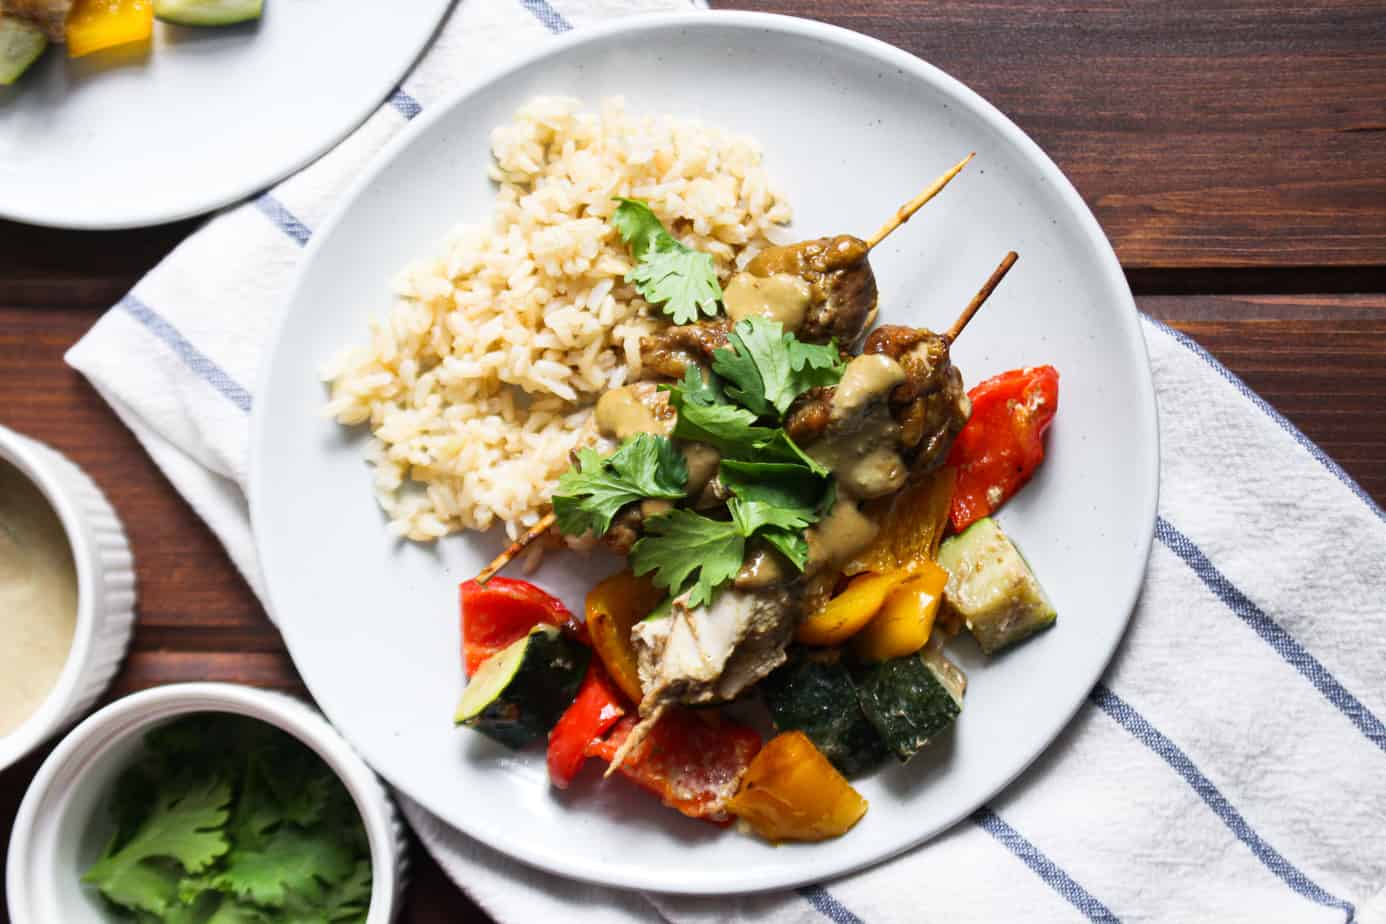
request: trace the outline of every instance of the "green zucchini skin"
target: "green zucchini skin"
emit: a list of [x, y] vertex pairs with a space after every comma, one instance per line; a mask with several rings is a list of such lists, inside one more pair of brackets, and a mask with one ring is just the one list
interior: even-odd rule
[[760, 690], [778, 732], [801, 730], [844, 776], [854, 777], [874, 769], [889, 756], [890, 750], [863, 713], [848, 668], [836, 657], [809, 653], [802, 649], [791, 649], [789, 661], [760, 682]]
[[961, 699], [950, 691], [941, 678], [919, 653], [863, 667], [855, 678], [861, 709], [870, 723], [901, 762], [907, 762], [934, 737], [951, 726], [961, 711]]
[[[474, 729], [511, 748], [518, 749], [545, 737], [574, 699], [592, 656], [590, 648], [569, 639], [552, 626], [538, 626], [527, 635], [487, 661], [514, 655], [515, 646], [525, 646], [518, 665], [499, 690], [493, 690], [489, 701], [479, 710], [465, 710], [466, 694], [455, 718], [457, 723]], [[483, 677], [479, 670], [472, 683]]]
[[48, 38], [40, 27], [17, 17], [0, 14], [0, 86], [10, 85], [20, 77], [43, 53], [49, 43]]

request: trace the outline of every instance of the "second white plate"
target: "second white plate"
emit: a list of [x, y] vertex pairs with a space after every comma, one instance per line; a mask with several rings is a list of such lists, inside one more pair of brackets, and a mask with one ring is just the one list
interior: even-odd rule
[[125, 46], [70, 60], [61, 46], [53, 47], [11, 87], [0, 87], [0, 217], [41, 225], [88, 229], [130, 228], [175, 220], [219, 207], [267, 187], [322, 154], [366, 118], [399, 83], [437, 28], [453, 0], [420, 0], [386, 5], [315, 0], [267, 0], [262, 21], [223, 28], [186, 28], [157, 23], [150, 44]]

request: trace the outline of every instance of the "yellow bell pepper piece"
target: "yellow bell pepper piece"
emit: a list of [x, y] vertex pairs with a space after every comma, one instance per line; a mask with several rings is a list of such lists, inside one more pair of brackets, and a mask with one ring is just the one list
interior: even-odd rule
[[842, 835], [856, 824], [867, 811], [868, 803], [831, 764], [802, 731], [792, 731], [777, 736], [762, 748], [751, 762], [737, 794], [726, 806], [731, 813], [745, 820], [756, 833], [774, 843], [785, 840], [818, 841]]
[[901, 570], [878, 574], [865, 574], [853, 579], [846, 589], [828, 601], [799, 624], [794, 637], [803, 644], [818, 646], [830, 646], [842, 643], [866, 626], [881, 609], [887, 597], [894, 588], [909, 578], [909, 572]]
[[649, 615], [667, 593], [655, 587], [649, 578], [636, 576], [628, 569], [602, 580], [589, 591], [585, 601], [585, 618], [593, 648], [614, 682], [631, 701], [638, 704], [642, 700], [637, 658], [631, 640], [631, 630], [635, 624]]
[[66, 25], [66, 38], [69, 56], [74, 58], [114, 46], [147, 40], [152, 34], [154, 15], [153, 0], [76, 0], [69, 14]]
[[853, 648], [861, 658], [871, 661], [883, 661], [912, 654], [920, 650], [929, 639], [949, 575], [946, 570], [933, 562], [925, 561], [918, 565], [916, 575], [892, 590], [879, 613], [852, 639]]

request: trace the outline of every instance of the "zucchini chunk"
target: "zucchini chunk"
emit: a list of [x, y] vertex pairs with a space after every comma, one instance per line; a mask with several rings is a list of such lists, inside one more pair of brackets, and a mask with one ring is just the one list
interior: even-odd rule
[[1015, 545], [991, 518], [983, 518], [943, 543], [937, 560], [949, 573], [944, 603], [961, 616], [985, 654], [991, 654], [1012, 645], [1053, 624], [1057, 614], [1029, 566]]
[[921, 652], [872, 665], [864, 669], [856, 679], [859, 700], [862, 711], [887, 745], [903, 763], [908, 761], [934, 737], [951, 726], [961, 711], [965, 680], [964, 674], [943, 655], [941, 645], [932, 641]]
[[263, 0], [154, 0], [154, 17], [163, 22], [187, 26], [225, 26], [260, 19], [263, 8]]
[[789, 662], [761, 681], [761, 691], [777, 732], [802, 731], [839, 772], [849, 777], [860, 775], [879, 765], [891, 752], [863, 713], [848, 668], [838, 659], [836, 651], [821, 653], [791, 648]]
[[42, 55], [48, 44], [48, 38], [38, 25], [10, 16], [0, 15], [0, 86], [10, 85], [16, 80]]
[[488, 658], [467, 684], [455, 715], [455, 724], [468, 726], [512, 748], [519, 748], [545, 736], [572, 702], [587, 668], [591, 654], [590, 649], [565, 637], [553, 626], [539, 625], [525, 636]]

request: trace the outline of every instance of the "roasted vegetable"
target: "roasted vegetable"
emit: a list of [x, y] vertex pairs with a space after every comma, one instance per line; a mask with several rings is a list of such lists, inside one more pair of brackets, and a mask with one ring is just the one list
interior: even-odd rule
[[576, 775], [587, 756], [588, 747], [608, 731], [628, 710], [628, 706], [621, 694], [614, 686], [599, 662], [594, 660], [589, 664], [586, 675], [572, 703], [549, 732], [547, 762], [551, 783], [558, 788], [566, 788]]
[[571, 614], [561, 601], [527, 581], [496, 577], [484, 585], [472, 580], [459, 585], [464, 664], [468, 675], [474, 674], [485, 660], [525, 635], [536, 625], [577, 626]]
[[918, 653], [868, 666], [855, 679], [863, 712], [884, 740], [902, 762], [907, 761], [934, 737], [951, 726], [961, 711], [965, 680], [961, 671], [944, 657], [941, 646], [934, 644]]
[[982, 518], [960, 535], [946, 541], [940, 552], [940, 563], [950, 574], [945, 597], [946, 605], [961, 615], [983, 651], [990, 654], [1024, 639], [1056, 622], [1056, 612], [1019, 550], [991, 518]]
[[153, 0], [155, 15], [160, 21], [187, 26], [225, 26], [260, 19], [263, 8], [263, 0]]
[[76, 0], [66, 21], [66, 39], [69, 57], [77, 57], [115, 46], [148, 40], [153, 30], [153, 0]]
[[803, 732], [793, 731], [776, 736], [760, 751], [746, 773], [738, 793], [727, 806], [731, 812], [745, 821], [759, 835], [773, 842], [788, 840], [817, 841], [842, 835], [853, 827], [865, 814], [868, 804], [815, 746]]
[[802, 731], [837, 769], [848, 777], [859, 775], [879, 765], [891, 753], [861, 710], [849, 670], [840, 660], [838, 652], [797, 648], [791, 650], [789, 662], [761, 681], [760, 691], [778, 732]]
[[992, 514], [1029, 479], [1044, 457], [1043, 436], [1057, 412], [1059, 375], [1054, 368], [1048, 365], [1009, 371], [980, 383], [969, 392], [973, 413], [951, 447], [948, 462], [959, 469], [950, 515], [954, 531], [961, 531], [980, 518]]
[[467, 684], [455, 715], [455, 722], [475, 729], [512, 748], [519, 748], [546, 735], [573, 701], [591, 656], [590, 649], [565, 637], [554, 626], [540, 625], [483, 663]]
[[853, 651], [861, 658], [868, 661], [884, 661], [916, 653], [929, 639], [949, 575], [943, 568], [927, 560], [919, 564], [914, 576], [892, 590], [880, 612], [851, 640]]
[[804, 644], [818, 646], [831, 646], [841, 644], [863, 628], [880, 610], [891, 591], [910, 577], [905, 571], [893, 571], [881, 574], [864, 574], [854, 578], [844, 591], [833, 597], [803, 620], [796, 629], [795, 639]]
[[877, 501], [868, 510], [868, 515], [879, 518], [880, 528], [871, 544], [848, 563], [844, 570], [848, 575], [869, 571], [879, 573], [901, 569], [913, 571], [934, 560], [947, 527], [956, 476], [956, 470], [946, 466], [908, 485], [888, 503]]
[[[665, 711], [645, 738], [630, 751], [618, 771], [655, 795], [666, 805], [689, 816], [721, 824], [730, 820], [726, 807], [762, 742], [758, 733], [710, 711], [675, 708]], [[606, 740], [593, 742], [587, 754], [611, 761], [637, 723], [632, 715], [620, 720]]]
[[10, 85], [22, 75], [42, 54], [48, 44], [48, 39], [41, 28], [37, 25], [8, 15], [0, 15], [0, 86]]
[[649, 577], [637, 577], [628, 569], [602, 580], [589, 591], [585, 603], [585, 618], [592, 645], [613, 681], [631, 702], [639, 703], [642, 698], [637, 656], [631, 641], [631, 631], [634, 625], [648, 616], [668, 593], [655, 586]]

